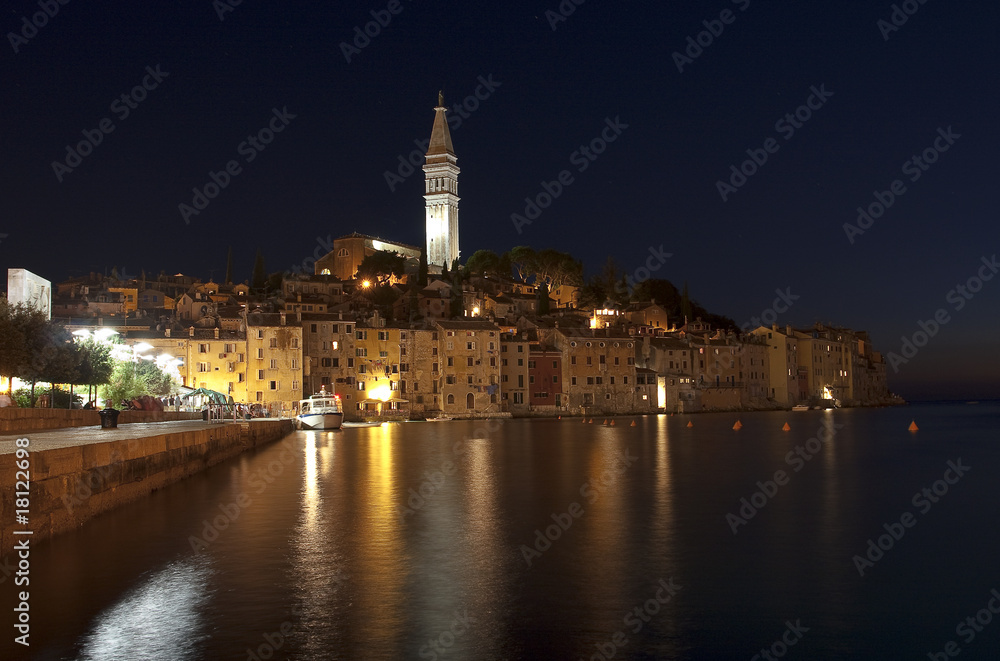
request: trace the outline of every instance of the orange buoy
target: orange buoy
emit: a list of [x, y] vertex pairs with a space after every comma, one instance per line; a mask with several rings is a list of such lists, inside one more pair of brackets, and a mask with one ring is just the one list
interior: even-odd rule
[[613, 418], [610, 423], [610, 426], [615, 426], [616, 424], [616, 422]]
[[734, 431], [735, 430], [738, 430], [742, 428], [743, 425], [742, 424], [738, 419], [733, 426]]
[[593, 419], [591, 419], [593, 418], [589, 419], [588, 424], [593, 424]]
[[586, 425], [587, 421], [586, 417], [583, 417], [582, 422], [584, 425], [585, 423]]
[[911, 423], [908, 429], [910, 432], [914, 432], [918, 431], [918, 428], [915, 422], [916, 421], [911, 421]]
[[609, 424], [608, 423], [608, 419], [605, 419], [602, 424], [605, 425]]
[[693, 427], [693, 421], [689, 421], [687, 425], [688, 428]]
[[556, 418], [559, 420], [561, 420], [561, 415]]
[[634, 420], [633, 419], [630, 426], [634, 427], [637, 426], [637, 422]]
[[783, 431], [790, 431], [790, 427], [788, 423], [786, 422], [782, 428]]

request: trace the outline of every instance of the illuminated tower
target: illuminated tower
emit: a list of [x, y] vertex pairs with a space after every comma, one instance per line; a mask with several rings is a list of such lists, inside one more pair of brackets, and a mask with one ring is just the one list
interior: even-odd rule
[[446, 117], [447, 108], [443, 105], [443, 96], [439, 91], [438, 106], [434, 109], [436, 113], [424, 166], [425, 180], [426, 245], [428, 270], [433, 273], [441, 273], [441, 267], [446, 265], [451, 268], [453, 261], [459, 258], [459, 243], [458, 176], [461, 170], [456, 166], [457, 158], [454, 151]]

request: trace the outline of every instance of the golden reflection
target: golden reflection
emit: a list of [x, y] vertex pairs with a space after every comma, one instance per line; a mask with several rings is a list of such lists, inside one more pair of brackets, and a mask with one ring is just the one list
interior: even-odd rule
[[403, 588], [407, 574], [404, 542], [401, 535], [401, 520], [396, 508], [407, 488], [395, 484], [394, 450], [398, 447], [399, 425], [383, 425], [362, 429], [357, 439], [363, 452], [359, 454], [359, 462], [367, 460], [365, 466], [358, 465], [356, 502], [348, 504], [360, 514], [361, 520], [354, 530], [357, 549], [353, 555], [357, 560], [357, 574], [364, 577], [365, 589], [355, 594], [358, 626], [357, 635], [361, 640], [382, 638], [386, 631], [400, 630], [404, 624], [405, 599]]
[[655, 549], [661, 556], [672, 556], [674, 549], [674, 493], [671, 469], [670, 452], [669, 418], [665, 415], [658, 415], [656, 419], [655, 451], [656, 471], [656, 489], [653, 527], [654, 531], [653, 540], [656, 544]]

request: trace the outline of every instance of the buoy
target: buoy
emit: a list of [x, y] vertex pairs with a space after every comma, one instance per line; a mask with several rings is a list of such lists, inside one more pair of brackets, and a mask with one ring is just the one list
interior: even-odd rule
[[615, 426], [616, 424], [616, 422], [613, 418], [610, 423], [610, 426]]
[[608, 425], [608, 419], [605, 419], [602, 424], [604, 425]]
[[561, 415], [556, 418], [559, 420], [561, 420]]
[[788, 423], [787, 422], [783, 425], [782, 430], [785, 431], [790, 431], [790, 427]]
[[588, 424], [593, 424], [593, 419], [591, 418], [588, 422]]
[[689, 421], [687, 425], [688, 428], [693, 427], [693, 421]]
[[742, 424], [738, 419], [733, 426], [734, 431], [735, 430], [738, 430], [742, 428], [743, 425]]
[[587, 423], [587, 420], [585, 416], [582, 420], [582, 423], [585, 424]]
[[630, 426], [634, 427], [637, 426], [637, 422], [634, 420], [633, 419]]
[[908, 429], [910, 432], [914, 432], [918, 431], [918, 428], [915, 422], [916, 421], [911, 421], [911, 423]]

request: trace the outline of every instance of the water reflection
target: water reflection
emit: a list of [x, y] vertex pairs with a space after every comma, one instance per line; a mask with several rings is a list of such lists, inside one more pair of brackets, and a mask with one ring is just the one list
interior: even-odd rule
[[208, 637], [201, 611], [210, 599], [208, 580], [212, 574], [207, 557], [200, 556], [171, 563], [141, 583], [116, 604], [99, 615], [91, 630], [84, 636], [78, 661], [104, 661], [111, 659], [149, 660], [198, 658], [198, 644]]

